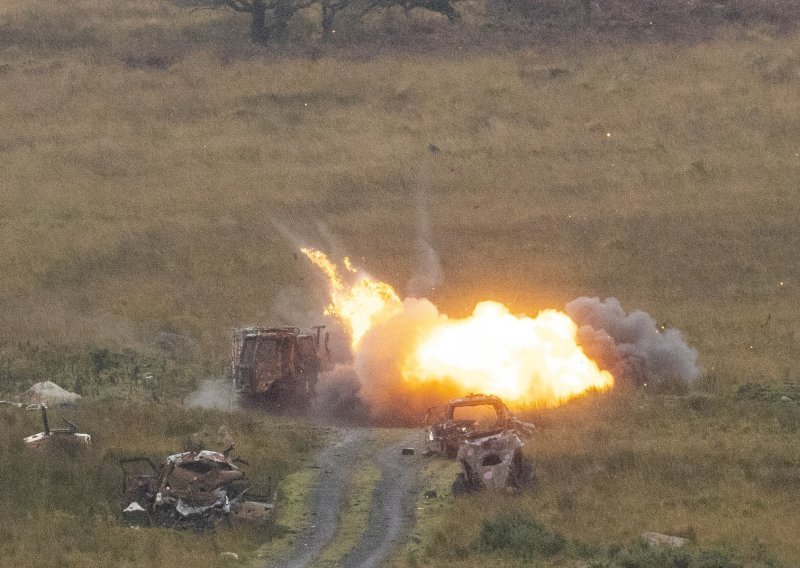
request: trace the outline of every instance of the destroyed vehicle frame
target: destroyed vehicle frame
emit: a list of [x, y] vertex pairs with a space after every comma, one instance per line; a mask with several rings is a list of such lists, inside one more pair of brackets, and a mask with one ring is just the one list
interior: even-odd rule
[[[274, 494], [267, 496], [254, 496], [250, 495], [251, 499], [243, 500], [249, 489], [244, 483], [245, 475], [235, 462], [246, 463], [242, 460], [230, 459], [230, 448], [222, 453], [206, 450], [184, 452], [171, 455], [158, 467], [148, 457], [134, 457], [121, 459], [119, 463], [123, 473], [123, 494], [128, 504], [124, 512], [126, 518], [136, 524], [145, 524], [176, 528], [213, 529], [220, 521], [231, 517], [257, 521], [267, 520], [274, 507]], [[271, 479], [267, 493], [272, 493]]]
[[451, 487], [454, 496], [485, 489], [521, 490], [536, 485], [537, 481], [532, 465], [522, 452], [523, 443], [514, 430], [503, 430], [498, 432], [471, 436], [462, 442], [457, 455], [457, 459], [462, 469]]
[[[471, 394], [466, 396], [452, 400], [441, 409], [433, 408], [429, 409], [426, 419], [426, 444], [428, 452], [444, 456], [451, 459], [455, 458], [463, 441], [472, 436], [478, 436], [496, 433], [506, 430], [513, 430], [524, 436], [530, 435], [535, 428], [533, 424], [521, 421], [516, 418], [500, 398], [494, 395]], [[493, 408], [496, 414], [496, 419], [494, 423], [486, 428], [480, 428], [475, 420], [468, 419], [464, 420], [455, 418], [456, 410], [460, 408], [478, 407], [485, 406]], [[435, 414], [435, 410], [440, 410], [437, 421], [432, 423], [431, 416]]]

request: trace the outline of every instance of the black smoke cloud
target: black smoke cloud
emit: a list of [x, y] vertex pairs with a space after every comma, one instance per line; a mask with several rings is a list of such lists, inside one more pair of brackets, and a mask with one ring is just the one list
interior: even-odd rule
[[567, 303], [564, 310], [579, 327], [578, 340], [588, 355], [613, 374], [619, 383], [638, 386], [646, 384], [653, 385], [665, 384], [677, 381], [689, 383], [697, 379], [702, 374], [698, 362], [698, 352], [686, 343], [680, 331], [676, 329], [661, 329], [653, 317], [640, 309], [627, 314], [616, 297], [602, 300], [596, 297], [580, 297]]

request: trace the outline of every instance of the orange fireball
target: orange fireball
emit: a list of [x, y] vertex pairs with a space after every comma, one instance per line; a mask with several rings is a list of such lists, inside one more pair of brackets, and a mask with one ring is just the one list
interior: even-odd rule
[[554, 310], [545, 310], [535, 318], [513, 315], [502, 303], [486, 301], [478, 304], [470, 317], [459, 320], [447, 320], [433, 328], [422, 332], [418, 346], [407, 358], [403, 367], [404, 378], [410, 383], [441, 382], [455, 382], [467, 392], [481, 392], [498, 395], [509, 401], [527, 405], [555, 405], [591, 389], [601, 390], [609, 388], [614, 382], [610, 372], [600, 370], [596, 363], [587, 357], [576, 342], [577, 325], [565, 314]]
[[345, 259], [345, 267], [352, 275], [352, 284], [346, 285], [336, 266], [319, 250], [304, 248], [303, 252], [327, 275], [330, 285], [331, 302], [325, 313], [338, 317], [350, 330], [353, 349], [357, 357], [364, 338], [374, 327], [404, 321], [403, 329], [408, 329], [408, 321], [416, 322], [407, 348], [398, 355], [397, 367], [408, 390], [445, 385], [453, 386], [457, 394], [479, 392], [501, 396], [511, 403], [528, 406], [553, 406], [591, 390], [604, 390], [613, 386], [613, 377], [608, 371], [602, 370], [583, 351], [576, 341], [577, 325], [564, 313], [548, 309], [533, 317], [512, 314], [502, 303], [488, 301], [479, 303], [470, 317], [453, 320], [441, 314], [431, 318], [402, 320], [408, 301], [404, 303], [390, 285], [370, 278]]

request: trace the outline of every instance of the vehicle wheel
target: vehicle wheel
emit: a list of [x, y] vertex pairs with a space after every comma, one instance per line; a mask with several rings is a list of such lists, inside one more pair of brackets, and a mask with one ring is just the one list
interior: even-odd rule
[[460, 496], [471, 492], [471, 488], [465, 474], [463, 473], [459, 473], [452, 485], [452, 494], [455, 496]]
[[509, 479], [509, 486], [519, 489], [537, 486], [538, 482], [534, 472], [532, 464], [523, 456], [521, 452], [517, 451], [514, 456], [512, 463]]

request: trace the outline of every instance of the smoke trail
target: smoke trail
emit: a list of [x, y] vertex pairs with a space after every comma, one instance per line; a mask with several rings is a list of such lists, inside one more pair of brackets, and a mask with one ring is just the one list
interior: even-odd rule
[[431, 244], [433, 240], [429, 209], [429, 201], [430, 177], [426, 172], [422, 172], [412, 180], [415, 200], [416, 224], [415, 248], [416, 246], [414, 274], [407, 284], [407, 294], [412, 297], [424, 297], [444, 282], [444, 273], [438, 252]]
[[701, 371], [698, 365], [698, 352], [686, 343], [680, 331], [672, 328], [661, 330], [653, 317], [639, 309], [626, 314], [619, 301], [613, 297], [602, 301], [598, 298], [580, 297], [566, 304], [565, 311], [579, 326], [578, 339], [587, 354], [611, 372], [619, 382], [635, 385], [666, 383], [672, 381], [692, 382], [700, 376]]

